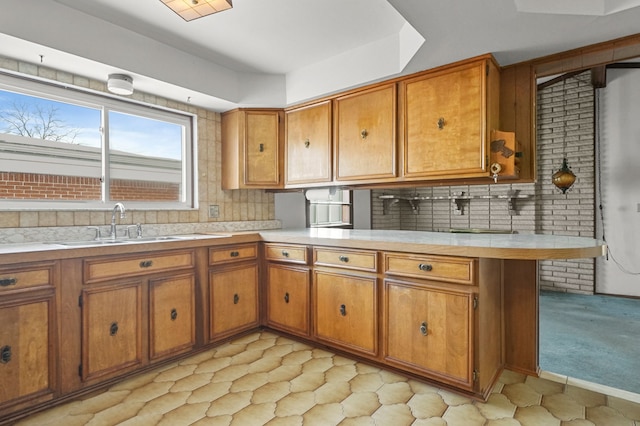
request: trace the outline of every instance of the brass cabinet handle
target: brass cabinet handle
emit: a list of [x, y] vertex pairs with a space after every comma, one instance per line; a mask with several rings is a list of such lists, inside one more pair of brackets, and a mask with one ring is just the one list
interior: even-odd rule
[[239, 296], [236, 292], [236, 294], [234, 294], [233, 298], [233, 302], [234, 304], [238, 304], [239, 302]]
[[339, 260], [342, 262], [346, 263], [349, 262], [349, 258], [347, 256], [341, 255], [340, 257], [339, 255]]
[[113, 322], [110, 326], [109, 332], [110, 330], [110, 336], [114, 336], [117, 334], [118, 330], [118, 324], [117, 322]]
[[304, 143], [305, 148], [309, 148], [310, 146], [310, 142], [308, 138], [307, 138]]
[[445, 119], [442, 117], [441, 116], [438, 120], [437, 125], [440, 130], [442, 130], [444, 128], [445, 124]]
[[16, 285], [18, 280], [17, 278], [2, 278], [4, 279], [0, 279], [0, 286], [2, 287], [6, 287], [12, 285]]
[[289, 303], [290, 297], [288, 292], [286, 292], [284, 297], [285, 303]]
[[177, 318], [178, 314], [176, 309], [174, 307], [170, 312], [170, 317], [172, 321], [175, 321]]
[[427, 328], [427, 324], [426, 322], [422, 322], [420, 326], [420, 331], [423, 336], [427, 336], [428, 332]]
[[342, 304], [343, 305], [340, 305], [339, 311], [342, 316], [346, 316], [346, 305]]
[[289, 257], [289, 252], [285, 250], [284, 251], [283, 249], [281, 253], [283, 257]]
[[152, 266], [153, 265], [153, 261], [151, 260], [140, 261], [140, 267], [143, 268], [147, 268]]
[[239, 256], [239, 252], [237, 251], [233, 251], [231, 252], [230, 253], [230, 257], [237, 257]]
[[5, 345], [0, 350], [0, 362], [4, 364], [5, 364], [11, 361], [12, 357], [12, 355], [11, 346]]
[[418, 266], [421, 271], [432, 271], [433, 268], [431, 264], [422, 264], [422, 263]]
[[362, 139], [366, 139], [368, 135], [368, 131], [365, 129], [363, 129], [360, 133], [360, 135]]

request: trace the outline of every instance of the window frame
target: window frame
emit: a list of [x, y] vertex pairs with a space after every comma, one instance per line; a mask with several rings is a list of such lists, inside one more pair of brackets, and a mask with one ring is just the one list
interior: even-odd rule
[[[109, 132], [104, 130], [108, 123], [108, 116], [110, 111], [156, 120], [183, 126], [181, 200], [176, 202], [156, 201], [126, 201], [126, 208], [137, 210], [193, 210], [198, 208], [197, 187], [197, 115], [189, 112], [177, 110], [132, 99], [125, 99], [103, 92], [76, 86], [56, 81], [10, 73], [0, 70], [0, 90], [4, 90], [84, 107], [99, 109], [101, 116], [101, 154], [102, 172], [101, 199], [77, 201], [67, 200], [32, 200], [22, 199], [18, 200], [6, 199], [0, 200], [3, 210], [102, 210], [119, 200], [109, 200]], [[6, 134], [10, 140], [12, 134]]]

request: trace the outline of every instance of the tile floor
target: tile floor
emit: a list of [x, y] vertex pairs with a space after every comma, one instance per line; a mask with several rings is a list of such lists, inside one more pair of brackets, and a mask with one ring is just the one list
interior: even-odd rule
[[208, 351], [119, 383], [104, 392], [36, 414], [19, 422], [18, 426], [128, 425], [168, 425], [172, 426], [201, 425], [306, 425], [368, 425], [391, 426], [414, 425], [446, 425], [450, 426], [571, 425], [640, 426], [640, 404], [561, 383], [505, 371], [486, 404], [374, 367], [268, 332], [257, 332]]

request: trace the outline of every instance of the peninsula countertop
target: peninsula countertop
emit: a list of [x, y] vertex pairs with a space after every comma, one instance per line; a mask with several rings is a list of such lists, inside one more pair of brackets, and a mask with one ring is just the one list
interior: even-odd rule
[[607, 245], [600, 240], [583, 237], [531, 234], [458, 233], [390, 230], [361, 230], [318, 228], [307, 228], [305, 229], [287, 229], [259, 231], [262, 241], [271, 242], [292, 243], [364, 249], [412, 252], [439, 255], [448, 255], [490, 258], [532, 260], [556, 259], [591, 258], [606, 255]]
[[374, 250], [421, 253], [425, 254], [504, 259], [531, 260], [558, 259], [593, 258], [605, 255], [607, 250], [606, 243], [593, 238], [535, 234], [453, 233], [439, 232], [386, 230], [357, 230], [322, 228], [307, 228], [305, 229], [288, 229], [230, 232], [223, 235], [195, 235], [190, 238], [146, 244], [127, 244], [98, 247], [87, 247], [65, 248], [59, 244], [45, 243], [0, 244], [0, 253], [5, 261], [28, 260], [29, 254], [37, 255], [39, 260], [67, 257], [80, 257], [84, 255], [129, 253], [159, 249], [181, 248], [210, 245], [235, 244], [245, 242], [273, 242]]

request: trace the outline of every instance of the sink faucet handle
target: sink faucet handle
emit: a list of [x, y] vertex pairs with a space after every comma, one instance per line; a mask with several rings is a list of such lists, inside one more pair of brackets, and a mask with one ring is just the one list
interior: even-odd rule
[[141, 238], [142, 236], [142, 225], [139, 223], [136, 224], [127, 226], [127, 233], [129, 238], [133, 238], [131, 234], [132, 229], [135, 229], [136, 234], [136, 238]]
[[99, 239], [101, 238], [101, 232], [99, 227], [97, 226], [88, 226], [87, 229], [95, 231], [94, 239], [98, 240]]

